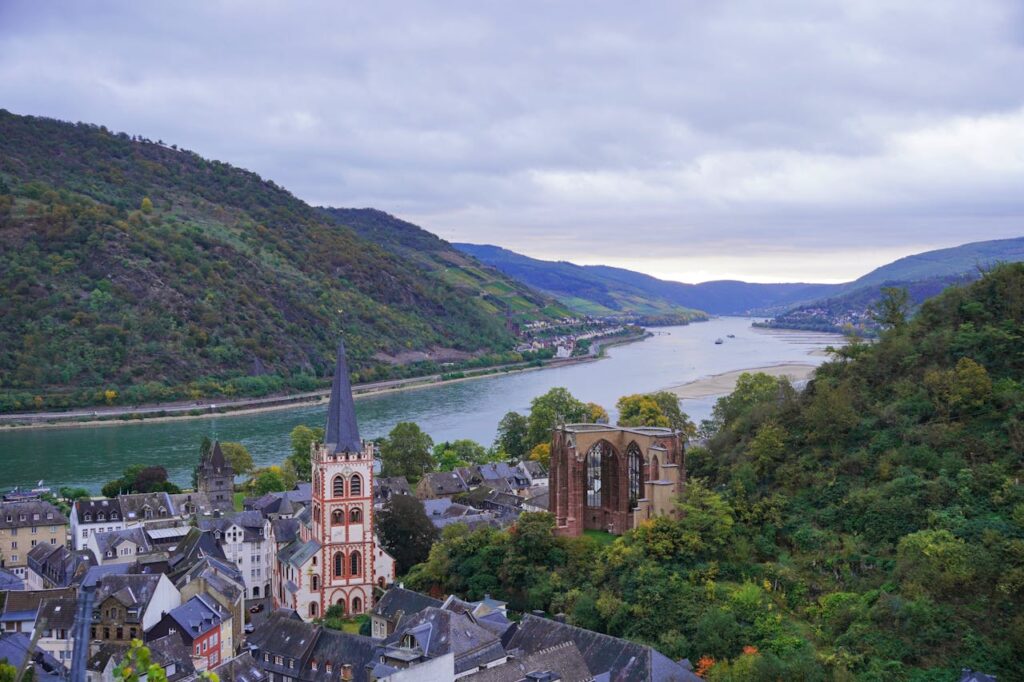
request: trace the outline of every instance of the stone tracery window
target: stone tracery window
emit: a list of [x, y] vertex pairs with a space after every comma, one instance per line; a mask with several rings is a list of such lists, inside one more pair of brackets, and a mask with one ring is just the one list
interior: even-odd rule
[[602, 474], [604, 459], [612, 456], [611, 446], [607, 442], [602, 440], [597, 443], [588, 450], [586, 464], [587, 484], [587, 493], [586, 502], [588, 507], [601, 508], [603, 500]]
[[629, 492], [629, 508], [632, 509], [638, 507], [638, 500], [644, 496], [644, 464], [642, 452], [636, 442], [631, 442], [626, 451], [628, 472]]

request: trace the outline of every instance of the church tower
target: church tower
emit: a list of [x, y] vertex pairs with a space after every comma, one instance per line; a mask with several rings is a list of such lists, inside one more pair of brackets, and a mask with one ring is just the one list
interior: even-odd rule
[[356, 615], [367, 612], [373, 605], [374, 568], [377, 551], [373, 529], [373, 478], [374, 450], [372, 442], [364, 443], [359, 434], [344, 347], [342, 342], [339, 347], [328, 411], [324, 443], [312, 447], [312, 511], [309, 537], [320, 545], [319, 560], [314, 565], [311, 588], [320, 593], [320, 613], [335, 604], [344, 605], [346, 614]]
[[225, 511], [233, 511], [233, 486], [235, 473], [231, 465], [224, 456], [218, 440], [209, 453], [202, 458], [197, 474], [197, 491], [206, 496], [211, 507], [216, 510]]

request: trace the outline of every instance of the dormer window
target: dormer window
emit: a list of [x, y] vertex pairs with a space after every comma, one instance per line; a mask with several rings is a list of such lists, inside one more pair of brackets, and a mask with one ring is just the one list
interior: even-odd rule
[[97, 521], [101, 522], [106, 520], [105, 519], [105, 514], [101, 512], [97, 516]]
[[[84, 515], [84, 521], [87, 522], [91, 522], [92, 518], [92, 516], [89, 512]], [[8, 517], [8, 521], [10, 521], [10, 517]]]
[[52, 520], [53, 518], [53, 513], [51, 512], [47, 512], [46, 518], [49, 520]]
[[317, 671], [318, 669], [318, 664], [316, 660], [311, 660], [311, 670], [313, 671]]
[[111, 512], [110, 518], [112, 521], [117, 520], [119, 516], [117, 512]]
[[401, 643], [402, 648], [413, 649], [416, 645], [415, 640], [412, 635], [407, 634], [402, 637]]
[[325, 670], [329, 675], [332, 671], [332, 664], [328, 661], [325, 665]]

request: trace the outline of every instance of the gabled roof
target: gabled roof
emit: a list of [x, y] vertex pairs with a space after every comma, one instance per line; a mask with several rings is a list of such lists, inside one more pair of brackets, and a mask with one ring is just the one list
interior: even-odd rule
[[467, 491], [468, 487], [466, 483], [458, 473], [454, 472], [434, 472], [426, 474], [422, 480], [421, 484], [427, 486], [430, 491], [436, 495], [448, 495]]
[[73, 627], [77, 605], [77, 599], [73, 596], [64, 596], [66, 597], [48, 598], [41, 601], [37, 617], [37, 622], [42, 623], [45, 619], [45, 627], [48, 628], [69, 630]]
[[[131, 521], [146, 520], [146, 507], [151, 511], [151, 519], [157, 519], [173, 517], [177, 515], [173, 502], [167, 492], [156, 492], [154, 493], [140, 493], [126, 494], [118, 496], [118, 500], [125, 521]], [[159, 512], [163, 509], [164, 513]]]
[[221, 610], [215, 601], [206, 598], [202, 595], [196, 595], [170, 611], [166, 614], [181, 627], [184, 635], [193, 640], [218, 627], [225, 618], [225, 614]]
[[108, 575], [103, 577], [98, 584], [93, 607], [98, 608], [107, 599], [112, 597], [127, 607], [138, 607], [142, 609], [147, 607], [155, 592], [161, 578], [163, 574], [127, 574], [123, 575]]
[[289, 564], [296, 568], [300, 568], [313, 556], [320, 550], [321, 546], [319, 542], [315, 540], [304, 542], [297, 539], [280, 550], [277, 555], [279, 560], [283, 563]]
[[440, 607], [442, 602], [427, 595], [400, 587], [392, 587], [383, 595], [371, 612], [388, 620], [400, 615], [411, 616], [428, 607]]
[[173, 675], [168, 675], [168, 682], [173, 682], [185, 678], [190, 678], [196, 673], [191, 657], [191, 653], [178, 635], [169, 635], [151, 640], [146, 643], [151, 653], [151, 660], [165, 669], [175, 663], [175, 671]]
[[176, 547], [174, 553], [168, 561], [175, 579], [188, 570], [197, 562], [206, 557], [214, 557], [222, 560], [226, 558], [221, 548], [213, 537], [212, 533], [196, 528], [192, 528], [182, 541]]
[[103, 559], [110, 551], [115, 557], [121, 545], [127, 542], [133, 543], [142, 550], [138, 553], [149, 553], [153, 548], [143, 528], [139, 526], [134, 526], [127, 528], [108, 532], [96, 533], [93, 536], [101, 556], [97, 559]]
[[527, 678], [529, 673], [553, 673], [560, 682], [590, 682], [595, 679], [588, 669], [586, 662], [573, 642], [568, 641], [561, 644], [529, 654], [521, 656], [511, 655], [508, 661], [500, 665], [471, 674], [461, 679], [473, 682], [518, 682]]
[[63, 598], [75, 598], [76, 592], [73, 587], [53, 589], [11, 592], [7, 594], [0, 617], [0, 622], [34, 620], [40, 608], [41, 603], [46, 599]]
[[586, 661], [591, 673], [597, 676], [607, 673], [617, 682], [700, 682], [700, 678], [681, 665], [669, 659], [650, 647], [526, 613], [507, 645], [509, 650], [519, 649], [528, 654], [569, 641], [573, 642]]
[[268, 677], [247, 651], [215, 667], [213, 671], [222, 682], [264, 682]]
[[[116, 514], [115, 522], [120, 522], [124, 520], [119, 500], [116, 498], [102, 498], [98, 499], [80, 499], [75, 501], [73, 507], [73, 514], [76, 515], [79, 523], [98, 523], [97, 519], [100, 513], [103, 513], [105, 520], [101, 523], [106, 523], [112, 520], [111, 515]], [[84, 520], [87, 513], [90, 517], [89, 521]]]
[[471, 615], [433, 607], [427, 607], [411, 618], [402, 621], [397, 629], [385, 641], [385, 647], [391, 650], [402, 651], [401, 643], [406, 634], [414, 640], [425, 658], [436, 658], [452, 652], [455, 658], [455, 672], [460, 673], [494, 661], [506, 655], [499, 638], [490, 631], [478, 624]]
[[25, 587], [24, 581], [19, 577], [8, 569], [0, 567], [0, 592], [13, 591], [19, 591], [24, 589]]
[[[364, 682], [368, 679], [367, 666], [373, 659], [378, 643], [374, 640], [367, 637], [320, 627], [317, 631], [314, 644], [300, 674], [300, 679], [310, 682], [336, 682], [339, 678], [341, 665], [351, 665], [353, 682]], [[314, 659], [317, 663], [317, 670], [313, 672], [311, 664]], [[332, 671], [327, 673], [326, 663], [331, 663]]]
[[0, 528], [11, 528], [32, 526], [63, 525], [67, 523], [67, 519], [61, 511], [51, 503], [37, 499], [31, 500], [7, 501], [0, 502]]
[[325, 446], [328, 454], [335, 454], [341, 452], [362, 453], [362, 443], [358, 429], [344, 345], [343, 341], [339, 341], [336, 364], [328, 410], [325, 434]]
[[299, 534], [299, 522], [297, 519], [290, 518], [286, 519], [275, 519], [271, 522], [273, 535], [277, 543], [289, 543], [297, 539]]

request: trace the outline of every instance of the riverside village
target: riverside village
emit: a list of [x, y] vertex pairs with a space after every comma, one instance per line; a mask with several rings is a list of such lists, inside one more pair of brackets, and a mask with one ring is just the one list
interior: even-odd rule
[[[670, 659], [652, 647], [568, 624], [564, 614], [516, 610], [488, 593], [471, 596], [413, 589], [397, 579], [403, 546], [425, 535], [428, 547], [447, 528], [463, 533], [485, 527], [529, 534], [531, 523], [548, 536], [620, 535], [645, 520], [679, 513], [674, 502], [685, 480], [685, 433], [667, 426], [611, 427], [599, 413], [579, 423], [557, 423], [551, 430], [546, 463], [523, 456], [516, 461], [466, 462], [413, 476], [381, 476], [380, 446], [360, 438], [344, 346], [339, 345], [323, 436], [308, 442], [308, 472], [289, 489], [248, 495], [219, 441], [202, 450], [192, 490], [123, 492], [98, 497], [78, 492], [60, 498], [44, 488], [8, 493], [0, 505], [1, 657], [33, 680], [123, 680], [125, 665], [144, 665], [141, 652], [172, 682], [216, 674], [220, 679], [249, 682], [451, 680], [510, 682], [699, 680], [690, 661]], [[404, 532], [398, 541], [381, 537], [395, 526]]]

